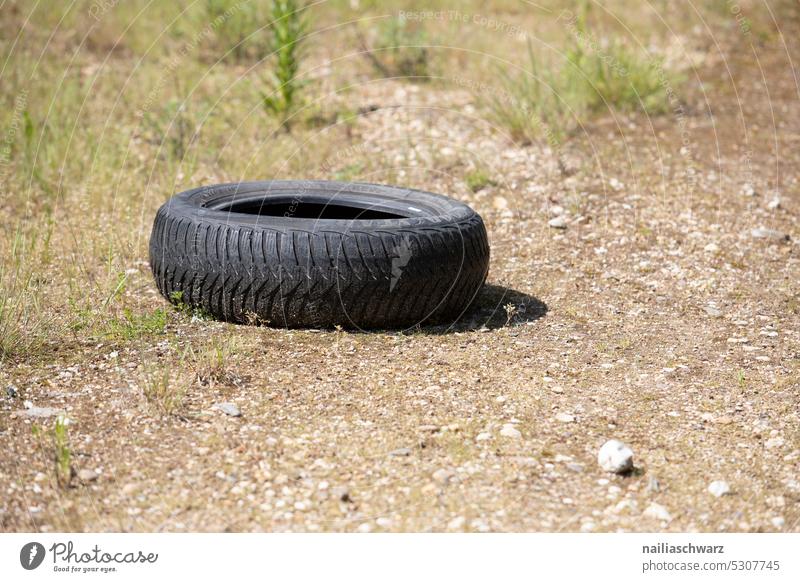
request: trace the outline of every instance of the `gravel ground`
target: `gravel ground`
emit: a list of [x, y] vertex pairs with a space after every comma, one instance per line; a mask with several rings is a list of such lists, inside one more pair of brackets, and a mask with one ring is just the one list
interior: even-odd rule
[[[170, 313], [166, 335], [136, 344], [74, 339], [52, 348], [51, 362], [17, 361], [3, 376], [21, 394], [1, 400], [0, 526], [7, 531], [800, 531], [800, 255], [798, 149], [800, 102], [785, 49], [777, 43], [760, 49], [758, 62], [729, 60], [702, 68], [702, 83], [689, 83], [682, 111], [658, 118], [620, 117], [599, 122], [558, 150], [540, 146], [516, 147], [477, 116], [475, 95], [459, 87], [389, 81], [363, 84], [355, 90], [358, 103], [381, 105], [355, 124], [357, 140], [385, 153], [397, 149], [390, 172], [393, 181], [451, 194], [470, 203], [486, 220], [493, 250], [489, 283], [472, 312], [457, 327], [388, 332], [295, 331], [227, 325]], [[152, 360], [174, 362], [179, 377], [189, 378], [179, 413], [158, 414], [142, 396], [142, 374]], [[67, 411], [74, 478], [68, 490], [55, 483], [50, 438], [32, 426], [50, 426], [54, 410]], [[598, 449], [612, 437], [634, 450], [634, 470], [622, 475], [605, 472], [597, 463]], [[213, 340], [224, 346], [224, 363], [210, 370], [182, 364], [181, 351]], [[162, 305], [145, 262], [132, 266], [131, 283], [151, 309]], [[463, 174], [476, 164], [487, 168], [495, 183], [472, 194], [463, 186]], [[319, 164], [318, 176], [348, 165], [347, 151]], [[364, 179], [383, 182], [389, 171], [378, 168]]]

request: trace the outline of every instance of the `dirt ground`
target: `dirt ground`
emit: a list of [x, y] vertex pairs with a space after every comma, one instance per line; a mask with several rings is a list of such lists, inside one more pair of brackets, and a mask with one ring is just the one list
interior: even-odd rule
[[[77, 330], [48, 337], [38, 352], [7, 357], [3, 362], [0, 407], [0, 528], [7, 531], [800, 531], [800, 124], [800, 96], [793, 59], [800, 45], [788, 19], [782, 32], [765, 39], [744, 35], [734, 25], [715, 35], [688, 69], [678, 106], [660, 117], [629, 113], [602, 116], [557, 147], [518, 144], [480, 116], [477, 95], [456, 83], [361, 82], [348, 95], [358, 106], [379, 106], [356, 119], [343, 157], [381, 154], [384, 166], [357, 175], [365, 181], [393, 181], [451, 195], [471, 204], [486, 220], [492, 255], [488, 284], [473, 310], [456, 326], [385, 332], [307, 331], [229, 325], [175, 312], [158, 295], [143, 252], [157, 199], [147, 204], [127, 265], [126, 296], [141, 313], [167, 308], [164, 331], [128, 339]], [[32, 418], [26, 405], [64, 410], [68, 420], [71, 484], [59, 484], [54, 468], [53, 417]], [[635, 470], [623, 476], [603, 472], [596, 460], [598, 448], [613, 437], [633, 449]], [[151, 363], [169, 365], [175, 400], [142, 395]], [[463, 174], [474, 158], [480, 160], [493, 181], [474, 193], [464, 186]], [[344, 162], [299, 147], [315, 177], [331, 177], [327, 167]], [[730, 493], [716, 498], [707, 489], [716, 479], [728, 482]], [[242, 413], [237, 418], [214, 407], [233, 402]], [[558, 215], [566, 228], [548, 225]]]

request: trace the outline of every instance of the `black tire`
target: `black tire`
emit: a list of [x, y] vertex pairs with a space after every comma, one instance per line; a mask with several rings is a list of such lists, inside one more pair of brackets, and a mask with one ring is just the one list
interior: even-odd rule
[[445, 196], [419, 191], [372, 184], [316, 181], [266, 181], [216, 185], [179, 193], [164, 204], [156, 215], [150, 241], [150, 263], [159, 291], [171, 302], [184, 304], [226, 321], [267, 323], [274, 326], [297, 327], [398, 328], [424, 323], [447, 323], [455, 321], [469, 306], [485, 281], [489, 263], [489, 248], [483, 219], [468, 206]]

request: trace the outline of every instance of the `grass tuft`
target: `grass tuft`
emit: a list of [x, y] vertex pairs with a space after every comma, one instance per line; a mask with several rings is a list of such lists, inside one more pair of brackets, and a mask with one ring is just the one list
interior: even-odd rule
[[606, 45], [602, 45], [594, 39], [587, 26], [587, 18], [585, 12], [566, 23], [571, 41], [565, 52], [565, 61], [558, 67], [537, 57], [529, 41], [528, 44], [528, 70], [520, 74], [513, 74], [506, 71], [499, 71], [501, 89], [482, 99], [493, 121], [509, 130], [512, 138], [523, 143], [544, 140], [552, 147], [557, 147], [571, 132], [604, 111], [631, 111], [640, 110], [649, 115], [664, 113], [670, 108], [665, 86], [669, 86], [673, 92], [682, 79], [666, 70], [661, 60], [643, 58], [622, 40], [614, 38]]
[[168, 363], [145, 365], [142, 381], [142, 389], [146, 402], [158, 413], [165, 416], [178, 416], [183, 407], [185, 397], [187, 392], [188, 382]]
[[146, 336], [159, 334], [163, 334], [167, 321], [167, 314], [165, 310], [160, 308], [155, 309], [154, 312], [138, 314], [127, 308], [124, 308], [122, 317], [110, 321], [107, 328], [107, 334], [121, 340], [134, 340]]
[[430, 70], [429, 53], [427, 47], [427, 36], [422, 28], [414, 26], [404, 19], [391, 18], [382, 22], [377, 30], [377, 37], [370, 48], [364, 36], [359, 37], [363, 53], [378, 74], [388, 78], [401, 77], [419, 81], [429, 80]]
[[298, 107], [299, 93], [303, 84], [298, 77], [302, 56], [302, 41], [308, 30], [308, 21], [299, 2], [295, 0], [273, 0], [270, 26], [272, 34], [271, 49], [274, 54], [274, 65], [268, 76], [269, 92], [263, 94], [262, 99], [265, 110], [279, 119], [281, 125], [286, 131], [290, 130], [290, 117]]

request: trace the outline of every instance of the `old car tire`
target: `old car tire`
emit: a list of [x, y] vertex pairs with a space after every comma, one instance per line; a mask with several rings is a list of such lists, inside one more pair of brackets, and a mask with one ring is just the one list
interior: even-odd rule
[[444, 196], [416, 190], [371, 184], [317, 181], [263, 181], [207, 186], [179, 193], [164, 204], [156, 215], [150, 241], [150, 263], [159, 291], [168, 299], [227, 321], [267, 323], [274, 326], [303, 327], [392, 328], [411, 326], [425, 322], [445, 323], [454, 321], [467, 309], [485, 281], [489, 263], [489, 248], [483, 220], [469, 206]]

